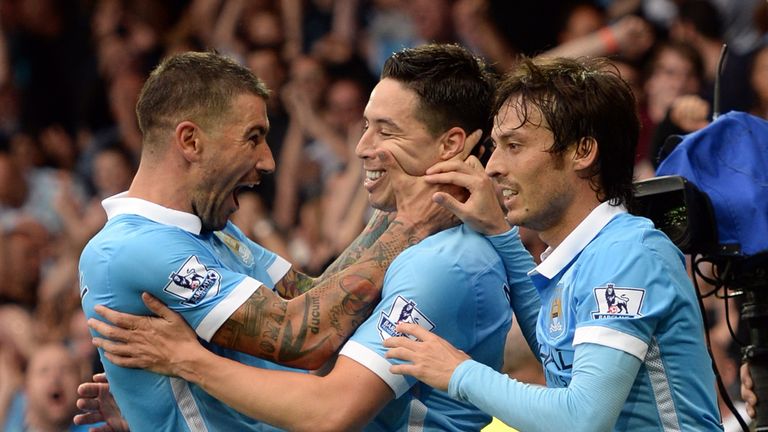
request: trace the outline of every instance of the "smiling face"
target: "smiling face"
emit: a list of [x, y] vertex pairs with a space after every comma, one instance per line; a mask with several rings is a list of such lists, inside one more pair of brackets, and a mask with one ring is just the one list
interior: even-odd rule
[[554, 143], [554, 137], [537, 107], [529, 106], [527, 122], [523, 123], [522, 115], [519, 108], [519, 98], [515, 97], [506, 103], [497, 114], [492, 133], [495, 147], [486, 167], [486, 173], [496, 182], [507, 212], [507, 218], [510, 223], [528, 228], [539, 232], [551, 230], [561, 223], [568, 209], [574, 202], [576, 195], [572, 186], [579, 180], [565, 169], [565, 161], [569, 152], [555, 154], [548, 151]]
[[199, 166], [200, 174], [191, 197], [192, 212], [201, 218], [203, 230], [219, 230], [223, 228], [231, 214], [238, 209], [237, 194], [242, 190], [259, 184], [263, 175], [273, 172], [275, 168], [275, 162], [266, 140], [269, 125], [264, 98], [249, 93], [235, 97], [229, 112], [207, 131], [200, 130], [203, 149]]
[[364, 113], [366, 129], [356, 148], [356, 155], [362, 159], [365, 172], [364, 186], [368, 192], [371, 205], [375, 208], [391, 212], [396, 209], [395, 195], [386, 173], [374, 152], [380, 148], [388, 149], [406, 172], [412, 175], [423, 175], [428, 168], [440, 159], [440, 136], [434, 137], [423, 122], [417, 120], [418, 98], [417, 94], [394, 79], [386, 78], [379, 82], [372, 92]]

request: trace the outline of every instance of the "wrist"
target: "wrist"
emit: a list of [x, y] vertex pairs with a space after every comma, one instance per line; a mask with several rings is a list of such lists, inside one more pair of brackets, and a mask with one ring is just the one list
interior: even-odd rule
[[504, 218], [494, 221], [485, 228], [482, 233], [486, 236], [493, 236], [500, 235], [506, 233], [511, 229], [511, 225], [509, 223], [506, 219], [507, 218]]
[[171, 360], [169, 365], [171, 375], [173, 375], [198, 385], [202, 385], [203, 375], [198, 372], [206, 369], [205, 360], [206, 356], [212, 353], [198, 344], [187, 348], [180, 348], [177, 352], [177, 356]]

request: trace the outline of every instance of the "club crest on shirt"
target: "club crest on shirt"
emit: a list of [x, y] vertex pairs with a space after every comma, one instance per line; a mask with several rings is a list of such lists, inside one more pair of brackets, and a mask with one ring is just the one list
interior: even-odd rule
[[595, 299], [598, 306], [598, 311], [593, 312], [593, 319], [608, 318], [633, 318], [641, 315], [640, 311], [646, 290], [638, 288], [618, 287], [611, 283], [608, 283], [604, 286], [594, 288]]
[[397, 296], [388, 313], [382, 311], [378, 324], [378, 330], [381, 338], [384, 340], [390, 337], [402, 336], [402, 334], [396, 331], [396, 327], [399, 322], [414, 323], [430, 331], [435, 327], [434, 323], [428, 318], [416, 307], [416, 303], [401, 296]]
[[557, 284], [554, 294], [550, 303], [548, 320], [549, 320], [547, 328], [551, 338], [559, 338], [564, 332], [565, 326], [562, 305], [562, 292], [563, 288], [562, 284]]
[[217, 271], [209, 269], [204, 265], [200, 263], [198, 258], [194, 255], [189, 257], [181, 267], [176, 272], [172, 272], [169, 276], [170, 280], [163, 290], [182, 299], [184, 304], [197, 304], [206, 297], [216, 295], [219, 290], [221, 282], [221, 276]]
[[240, 241], [234, 237], [222, 231], [215, 231], [214, 234], [220, 240], [236, 255], [237, 255], [246, 266], [250, 266], [254, 261], [253, 255], [250, 249]]

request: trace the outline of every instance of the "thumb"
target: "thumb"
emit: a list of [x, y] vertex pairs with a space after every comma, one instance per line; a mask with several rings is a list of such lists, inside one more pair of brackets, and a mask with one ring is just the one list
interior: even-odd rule
[[142, 299], [145, 305], [156, 315], [165, 319], [168, 319], [172, 317], [173, 313], [167, 306], [158, 299], [147, 292], [142, 292]]

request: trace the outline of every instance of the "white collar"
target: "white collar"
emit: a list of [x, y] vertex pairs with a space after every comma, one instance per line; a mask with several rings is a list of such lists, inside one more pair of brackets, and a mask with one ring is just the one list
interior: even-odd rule
[[123, 192], [103, 200], [102, 204], [107, 214], [108, 219], [124, 214], [132, 214], [141, 216], [161, 224], [175, 226], [199, 236], [201, 229], [201, 220], [195, 215], [185, 212], [168, 208], [143, 199], [127, 196], [128, 192]]
[[625, 206], [612, 206], [607, 202], [603, 202], [589, 213], [590, 214], [555, 248], [548, 247], [541, 255], [542, 262], [537, 267], [530, 271], [529, 275], [539, 274], [551, 280], [567, 265], [571, 262], [574, 257], [584, 249], [615, 216], [627, 212]]

